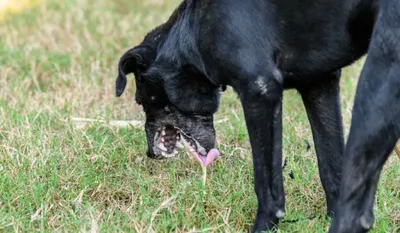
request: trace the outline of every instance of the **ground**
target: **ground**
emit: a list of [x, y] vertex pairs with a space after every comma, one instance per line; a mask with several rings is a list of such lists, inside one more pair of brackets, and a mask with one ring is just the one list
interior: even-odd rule
[[[216, 125], [221, 158], [208, 172], [207, 184], [203, 187], [201, 166], [182, 152], [176, 159], [157, 161], [149, 160], [145, 154], [146, 144], [143, 129], [117, 128], [109, 125], [93, 124], [87, 128], [76, 128], [69, 117], [84, 117], [111, 120], [144, 120], [144, 114], [134, 101], [134, 78], [130, 76], [127, 89], [121, 98], [114, 97], [114, 85], [119, 57], [129, 48], [139, 43], [147, 31], [165, 20], [180, 0], [78, 0], [65, 1], [47, 0], [18, 12], [9, 13], [0, 23], [0, 232], [226, 232], [248, 232], [254, 220], [257, 204], [253, 186], [253, 175], [249, 142], [239, 101], [231, 89], [224, 93], [220, 109], [215, 120], [229, 119]], [[306, 218], [312, 215], [315, 219], [281, 224], [278, 232], [324, 232], [331, 222], [325, 218], [325, 198], [319, 179], [311, 132], [301, 100], [296, 91], [287, 91], [284, 97], [284, 154], [288, 162], [284, 177], [285, 189], [287, 196], [286, 219]], [[400, 160], [395, 156], [391, 156], [381, 176], [375, 208], [376, 222], [373, 232], [399, 232], [400, 220]], [[341, 86], [345, 128], [348, 133], [352, 104], [359, 73], [363, 60], [344, 70]], [[289, 179], [290, 170], [296, 179]], [[311, 145], [311, 150], [307, 150], [307, 140]]]

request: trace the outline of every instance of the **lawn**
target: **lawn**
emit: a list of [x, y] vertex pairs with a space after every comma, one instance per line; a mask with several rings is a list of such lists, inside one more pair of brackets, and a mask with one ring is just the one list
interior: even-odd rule
[[[146, 144], [144, 130], [130, 127], [122, 128], [96, 123], [83, 128], [76, 127], [70, 120], [71, 116], [111, 120], [144, 120], [144, 114], [134, 100], [134, 78], [130, 77], [127, 89], [121, 98], [114, 97], [114, 87], [119, 57], [129, 48], [141, 42], [146, 32], [166, 20], [180, 0], [70, 0], [66, 1], [46, 0], [21, 11], [8, 14], [0, 23], [0, 232], [248, 232], [255, 216], [257, 203], [253, 187], [253, 176], [250, 147], [240, 103], [231, 89], [224, 93], [216, 120], [229, 119], [216, 125], [218, 146], [222, 158], [209, 170], [206, 187], [202, 183], [202, 168], [182, 151], [177, 158], [163, 161], [150, 160], [145, 156]], [[331, 222], [325, 218], [325, 198], [319, 178], [311, 132], [301, 100], [296, 91], [287, 91], [284, 97], [284, 121], [283, 150], [289, 166], [284, 170], [287, 219], [305, 219], [295, 223], [281, 223], [278, 232], [324, 232]], [[373, 232], [400, 232], [400, 160], [392, 155], [385, 167], [380, 180], [375, 208], [376, 223]], [[345, 129], [348, 133], [352, 105], [362, 61], [344, 70], [341, 85]], [[311, 145], [311, 150], [307, 150], [307, 140]], [[288, 175], [292, 171], [294, 180]], [[310, 216], [316, 216], [311, 220], [306, 220]]]

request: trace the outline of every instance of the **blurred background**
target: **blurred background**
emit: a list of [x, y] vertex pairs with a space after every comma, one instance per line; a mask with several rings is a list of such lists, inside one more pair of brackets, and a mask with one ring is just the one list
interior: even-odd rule
[[[239, 101], [230, 88], [224, 95], [216, 120], [220, 122], [216, 126], [221, 159], [209, 170], [207, 185], [203, 186], [201, 180], [201, 168], [183, 152], [175, 159], [156, 161], [147, 159], [145, 135], [141, 128], [121, 127], [95, 122], [83, 127], [77, 127], [70, 117], [82, 117], [100, 120], [144, 120], [144, 114], [134, 101], [134, 77], [129, 77], [127, 89], [121, 98], [116, 98], [114, 86], [119, 58], [128, 49], [140, 43], [146, 33], [166, 20], [180, 0], [0, 0], [0, 232], [248, 232], [253, 222], [257, 205], [253, 187], [253, 176], [250, 147]], [[285, 189], [287, 196], [286, 219], [301, 219], [314, 216], [312, 220], [281, 224], [278, 232], [325, 232], [330, 223], [325, 217], [325, 199], [319, 179], [311, 132], [301, 100], [295, 91], [287, 91], [284, 100], [284, 155], [288, 163], [285, 173]], [[395, 156], [391, 156], [382, 174], [375, 209], [376, 224], [373, 232], [400, 232], [400, 160]], [[358, 76], [364, 59], [344, 70], [341, 85], [344, 122], [347, 134]]]

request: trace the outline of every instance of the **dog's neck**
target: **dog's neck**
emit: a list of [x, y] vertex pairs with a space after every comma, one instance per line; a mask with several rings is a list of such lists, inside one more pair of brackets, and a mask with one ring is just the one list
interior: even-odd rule
[[162, 44], [166, 38], [172, 28], [181, 16], [187, 6], [187, 2], [188, 1], [184, 0], [174, 11], [171, 16], [170, 16], [166, 22], [160, 25], [149, 32], [147, 34], [143, 40], [141, 44], [151, 45], [150, 46], [154, 48], [153, 49], [157, 50], [160, 44]]

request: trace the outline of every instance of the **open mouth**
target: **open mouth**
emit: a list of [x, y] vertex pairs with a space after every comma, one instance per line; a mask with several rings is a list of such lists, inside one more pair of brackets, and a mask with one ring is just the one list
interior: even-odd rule
[[154, 145], [153, 149], [156, 154], [160, 154], [162, 157], [169, 158], [176, 156], [179, 148], [185, 148], [187, 152], [195, 157], [202, 165], [206, 167], [209, 165], [219, 157], [219, 151], [216, 149], [212, 149], [207, 152], [205, 148], [196, 140], [185, 133], [177, 127], [170, 125], [168, 125], [158, 129], [154, 138]]

